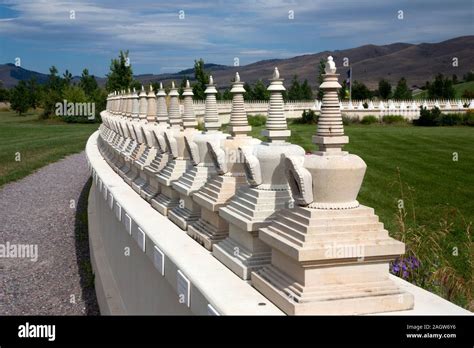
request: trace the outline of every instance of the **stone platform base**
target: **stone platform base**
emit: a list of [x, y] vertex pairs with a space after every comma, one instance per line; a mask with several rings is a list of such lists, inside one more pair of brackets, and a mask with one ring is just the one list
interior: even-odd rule
[[179, 207], [179, 205], [174, 208], [168, 213], [168, 218], [172, 221], [179, 227], [184, 230], [187, 230], [189, 225], [197, 221], [200, 215], [200, 211], [195, 211], [188, 209], [185, 207]]
[[328, 286], [316, 286], [306, 287], [290, 278], [276, 268], [271, 265], [252, 273], [251, 278], [253, 286], [268, 298], [287, 314], [292, 315], [346, 315], [367, 314], [406, 310], [413, 308], [414, 302], [412, 295], [399, 289], [388, 277], [386, 281], [357, 283]]
[[251, 272], [257, 270], [271, 262], [271, 253], [270, 249], [259, 250], [253, 252], [246, 248], [231, 238], [227, 238], [222, 241], [213, 245], [213, 255], [241, 278], [245, 280], [250, 279]]
[[228, 235], [228, 226], [226, 229], [222, 230], [217, 229], [216, 227], [202, 219], [200, 219], [193, 224], [188, 226], [187, 233], [195, 240], [207, 249], [211, 251], [213, 250], [213, 245], [225, 239]]
[[152, 202], [150, 201], [157, 196], [160, 192], [160, 186], [157, 180], [156, 175], [151, 175], [145, 172], [145, 175], [147, 178], [145, 185], [141, 187], [140, 194], [140, 196], [148, 202]]
[[151, 204], [154, 209], [158, 211], [165, 216], [167, 216], [170, 210], [176, 207], [179, 203], [179, 194], [170, 187], [162, 185], [161, 187], [161, 191], [155, 198], [151, 199]]

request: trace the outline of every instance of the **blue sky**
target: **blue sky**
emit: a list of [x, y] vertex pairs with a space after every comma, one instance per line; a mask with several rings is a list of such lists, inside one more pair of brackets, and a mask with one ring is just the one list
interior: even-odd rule
[[[67, 68], [75, 75], [79, 75], [85, 66], [93, 75], [104, 76], [108, 71], [111, 58], [116, 57], [120, 49], [128, 49], [135, 74], [173, 72], [192, 67], [194, 59], [202, 57], [206, 62], [233, 65], [236, 57], [242, 66], [262, 59], [283, 58], [329, 50], [350, 48], [366, 44], [387, 44], [395, 42], [437, 42], [459, 36], [474, 34], [474, 0], [415, 0], [343, 1], [333, 0], [293, 1], [287, 0], [201, 1], [180, 1], [132, 0], [124, 2], [118, 1], [12, 0], [0, 1], [0, 63], [14, 62], [16, 57], [21, 58], [21, 67], [46, 73], [51, 65], [56, 65], [61, 73]], [[403, 11], [403, 19], [398, 18], [399, 10]], [[75, 19], [70, 19], [71, 11], [75, 12]], [[180, 11], [184, 11], [184, 18], [180, 18]], [[295, 18], [289, 18], [291, 10]]]

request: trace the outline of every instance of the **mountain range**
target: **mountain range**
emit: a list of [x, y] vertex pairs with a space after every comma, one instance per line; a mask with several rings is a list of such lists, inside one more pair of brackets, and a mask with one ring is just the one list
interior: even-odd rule
[[[422, 43], [418, 44], [396, 43], [385, 45], [366, 45], [349, 49], [330, 51], [326, 51], [283, 59], [269, 59], [238, 67], [215, 64], [205, 64], [205, 70], [213, 75], [215, 81], [220, 89], [228, 88], [237, 70], [242, 80], [252, 84], [261, 78], [265, 83], [271, 77], [274, 67], [278, 66], [282, 77], [286, 79], [285, 83], [288, 87], [293, 76], [297, 75], [300, 80], [307, 79], [313, 88], [317, 87], [317, 80], [319, 61], [332, 54], [336, 62], [341, 80], [346, 77], [347, 67], [342, 67], [343, 58], [347, 57], [352, 68], [352, 78], [364, 83], [371, 89], [377, 88], [378, 81], [384, 78], [395, 84], [401, 77], [405, 77], [411, 87], [422, 86], [427, 81], [432, 80], [438, 72], [449, 76], [455, 74], [460, 78], [468, 72], [474, 70], [474, 36], [463, 36], [437, 43]], [[44, 83], [48, 75], [18, 67], [11, 63], [0, 65], [0, 79], [6, 87], [13, 87], [21, 80], [27, 80], [34, 76], [39, 83]], [[194, 74], [193, 67], [176, 73], [158, 74], [143, 74], [137, 75], [133, 77], [145, 85], [151, 82], [163, 82], [167, 84], [174, 80], [178, 83], [186, 76], [192, 81]], [[97, 77], [98, 85], [105, 85], [106, 77]], [[74, 77], [73, 81], [77, 81], [79, 77]]]

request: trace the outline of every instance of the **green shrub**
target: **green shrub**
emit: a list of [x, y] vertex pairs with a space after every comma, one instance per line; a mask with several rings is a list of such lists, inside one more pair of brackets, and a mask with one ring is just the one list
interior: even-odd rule
[[342, 116], [343, 125], [346, 125], [355, 124], [359, 123], [359, 119], [355, 117], [355, 118], [348, 116], [344, 114]]
[[261, 115], [257, 115], [251, 116], [249, 114], [248, 118], [248, 122], [250, 126], [255, 127], [264, 126], [266, 123], [267, 119], [265, 116]]
[[372, 124], [380, 122], [379, 121], [377, 117], [373, 115], [367, 115], [363, 117], [361, 121], [361, 124], [367, 125]]
[[428, 108], [421, 107], [420, 112], [420, 117], [412, 122], [418, 126], [462, 126], [460, 125], [474, 126], [474, 111], [469, 110], [465, 113], [446, 113], [448, 114], [441, 113], [440, 109], [435, 107], [431, 110], [426, 109]]
[[402, 123], [406, 123], [406, 119], [402, 116], [398, 115], [386, 115], [382, 117], [382, 122], [386, 124]]
[[442, 126], [451, 126], [462, 125], [463, 123], [464, 118], [462, 114], [454, 113], [451, 113], [447, 114], [441, 114], [440, 118], [438, 120], [438, 124]]
[[469, 126], [474, 126], [474, 110], [468, 110], [464, 115], [464, 117], [463, 124]]
[[304, 110], [301, 118], [294, 119], [293, 122], [295, 124], [316, 124], [318, 119], [318, 115], [312, 110]]
[[438, 126], [441, 113], [440, 109], [436, 107], [431, 110], [428, 109], [422, 106], [420, 108], [420, 117], [413, 122], [415, 125], [420, 126]]

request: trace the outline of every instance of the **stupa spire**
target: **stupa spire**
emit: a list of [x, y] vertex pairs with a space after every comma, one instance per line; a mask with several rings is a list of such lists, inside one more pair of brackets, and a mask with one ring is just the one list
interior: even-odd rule
[[150, 83], [149, 90], [147, 96], [147, 113], [146, 117], [148, 122], [154, 122], [156, 121], [157, 109], [157, 105], [156, 96], [153, 89], [153, 87]]
[[221, 124], [219, 120], [217, 105], [216, 98], [217, 91], [214, 84], [212, 74], [209, 78], [209, 83], [204, 93], [206, 94], [205, 108], [204, 125], [207, 131], [219, 130]]
[[167, 124], [169, 119], [168, 116], [168, 112], [166, 100], [166, 93], [163, 87], [163, 85], [160, 81], [159, 89], [157, 93], [157, 115], [156, 119], [159, 124]]
[[184, 107], [184, 109], [182, 117], [183, 125], [184, 128], [195, 128], [197, 125], [197, 121], [194, 113], [193, 100], [193, 95], [192, 89], [190, 85], [189, 80], [187, 80], [186, 85], [183, 92], [184, 102], [183, 101]]
[[243, 94], [245, 93], [244, 84], [240, 79], [240, 76], [238, 72], [236, 72], [234, 82], [230, 91], [233, 95], [232, 103], [232, 107], [229, 126], [229, 130], [232, 136], [246, 136], [249, 131], [251, 131], [251, 127], [249, 126], [244, 104], [244, 99]]
[[147, 115], [147, 95], [145, 91], [144, 87], [142, 84], [141, 89], [139, 96], [139, 116], [140, 120], [145, 120]]
[[282, 93], [286, 89], [283, 85], [283, 80], [280, 76], [279, 70], [275, 66], [273, 77], [270, 81], [270, 85], [267, 89], [270, 93], [270, 101], [268, 111], [268, 116], [266, 125], [266, 129], [263, 130], [261, 134], [267, 137], [270, 142], [283, 142], [291, 135], [291, 131], [287, 129], [287, 124], [284, 109], [284, 103]]
[[339, 74], [336, 73], [336, 66], [332, 56], [329, 56], [326, 63], [325, 72], [323, 75], [323, 83], [319, 86], [324, 92], [321, 109], [321, 113], [318, 120], [318, 126], [316, 135], [312, 139], [314, 144], [319, 145], [319, 152], [341, 152], [343, 145], [349, 142], [348, 137], [344, 135], [344, 131], [342, 118], [338, 96], [338, 91], [341, 86], [338, 82], [338, 78]]
[[172, 81], [172, 84], [171, 89], [169, 93], [170, 98], [169, 117], [169, 122], [172, 128], [180, 128], [182, 124], [182, 120], [180, 112], [179, 99], [179, 95], [178, 90], [175, 85], [174, 81]]

